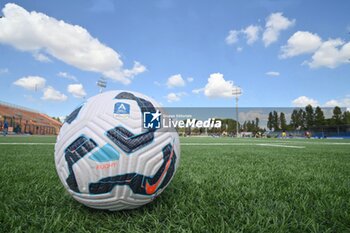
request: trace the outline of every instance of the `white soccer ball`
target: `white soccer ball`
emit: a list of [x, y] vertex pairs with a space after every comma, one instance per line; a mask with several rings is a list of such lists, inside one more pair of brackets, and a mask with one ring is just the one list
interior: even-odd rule
[[109, 91], [90, 98], [67, 117], [59, 133], [55, 147], [55, 163], [57, 172], [61, 181], [73, 198], [87, 206], [99, 209], [119, 210], [136, 208], [150, 202], [162, 192], [170, 182], [179, 166], [180, 154], [180, 145], [178, 135], [175, 130], [168, 130], [160, 129], [161, 110], [159, 105], [153, 100], [146, 96], [139, 93], [127, 91]]

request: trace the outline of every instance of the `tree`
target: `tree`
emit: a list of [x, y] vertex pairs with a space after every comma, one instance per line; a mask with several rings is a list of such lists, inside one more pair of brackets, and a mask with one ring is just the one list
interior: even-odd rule
[[273, 111], [273, 127], [275, 130], [279, 130], [280, 129], [279, 126], [280, 125], [279, 122], [280, 124], [278, 114], [276, 111]]
[[[231, 119], [221, 119], [222, 124], [221, 131], [234, 132], [236, 132], [236, 126], [237, 122], [235, 120]], [[204, 128], [200, 128], [200, 133], [202, 133], [206, 130]]]
[[252, 124], [250, 120], [248, 120], [246, 126], [247, 130], [245, 131], [250, 132], [252, 131]]
[[258, 130], [256, 126], [256, 123], [253, 119], [252, 121], [248, 121], [247, 125], [248, 131], [249, 132], [251, 132], [256, 133]]
[[272, 130], [273, 124], [272, 125], [273, 120], [273, 116], [271, 111], [268, 116], [267, 127], [269, 130]]
[[343, 119], [342, 120], [344, 125], [349, 125], [350, 123], [350, 111], [345, 111], [343, 114]]
[[335, 108], [334, 106], [332, 120], [333, 120], [333, 124], [337, 126], [341, 125], [342, 123], [342, 112], [340, 108], [341, 107], [336, 106]]
[[58, 117], [52, 117], [52, 119], [57, 120], [55, 121], [61, 122], [60, 118]]
[[335, 106], [337, 107], [334, 107], [333, 111], [332, 122], [331, 120], [332, 124], [333, 125], [337, 127], [337, 131], [339, 135], [340, 127], [341, 123], [342, 125], [342, 112], [340, 108], [341, 107]]
[[243, 131], [247, 131], [247, 123], [248, 122], [244, 121], [243, 126]]
[[280, 125], [282, 130], [286, 130], [287, 128], [287, 124], [285, 115], [282, 111], [280, 114]]
[[320, 127], [324, 125], [325, 123], [325, 118], [324, 114], [322, 110], [318, 105], [315, 110], [315, 117], [314, 122], [316, 127]]
[[260, 121], [258, 117], [256, 117], [255, 122], [255, 128], [256, 132], [260, 130], [259, 127], [259, 121]]
[[298, 112], [296, 109], [294, 109], [291, 115], [290, 125], [294, 130], [298, 128], [299, 124], [298, 126], [299, 117]]
[[305, 108], [305, 114], [306, 112], [305, 118], [306, 128], [309, 129], [313, 127], [314, 125], [314, 118], [315, 118], [313, 109], [311, 105], [307, 105]]
[[300, 129], [305, 129], [306, 124], [305, 120], [306, 122], [306, 114], [304, 110], [303, 109], [299, 109], [298, 114], [298, 127], [302, 128]]
[[[190, 124], [186, 129], [185, 127], [185, 134], [187, 135], [191, 135], [192, 131]], [[188, 121], [191, 121], [191, 119], [186, 119], [185, 122], [186, 125]]]

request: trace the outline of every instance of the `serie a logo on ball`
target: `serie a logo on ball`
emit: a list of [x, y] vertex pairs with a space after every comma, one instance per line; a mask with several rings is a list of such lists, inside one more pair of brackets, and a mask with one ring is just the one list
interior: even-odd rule
[[90, 98], [70, 114], [62, 127], [55, 146], [55, 163], [57, 172], [62, 183], [74, 199], [92, 208], [115, 210], [128, 209], [133, 209], [148, 203], [164, 191], [172, 179], [179, 165], [180, 153], [180, 148], [178, 135], [175, 130], [162, 132], [160, 128], [162, 115], [158, 108], [159, 106], [155, 101], [139, 93], [124, 91], [110, 91]]

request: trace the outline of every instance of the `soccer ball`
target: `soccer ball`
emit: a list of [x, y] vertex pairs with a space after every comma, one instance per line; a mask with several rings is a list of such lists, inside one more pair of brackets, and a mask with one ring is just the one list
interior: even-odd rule
[[153, 100], [139, 93], [127, 91], [110, 91], [92, 97], [72, 112], [66, 119], [59, 133], [55, 147], [55, 163], [57, 172], [61, 181], [73, 198], [89, 207], [100, 209], [119, 210], [136, 208], [150, 202], [155, 198], [167, 187], [174, 175], [179, 165], [180, 153], [180, 148], [178, 135], [175, 130], [165, 130], [160, 127], [162, 117], [159, 105]]

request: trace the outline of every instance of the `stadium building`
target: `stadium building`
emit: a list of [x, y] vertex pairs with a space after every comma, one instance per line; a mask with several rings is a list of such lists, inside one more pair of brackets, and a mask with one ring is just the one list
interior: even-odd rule
[[24, 134], [47, 135], [58, 135], [62, 123], [52, 118], [45, 114], [31, 109], [16, 105], [0, 101], [0, 131], [2, 131], [5, 120], [7, 121], [9, 126], [8, 131], [9, 133]]

